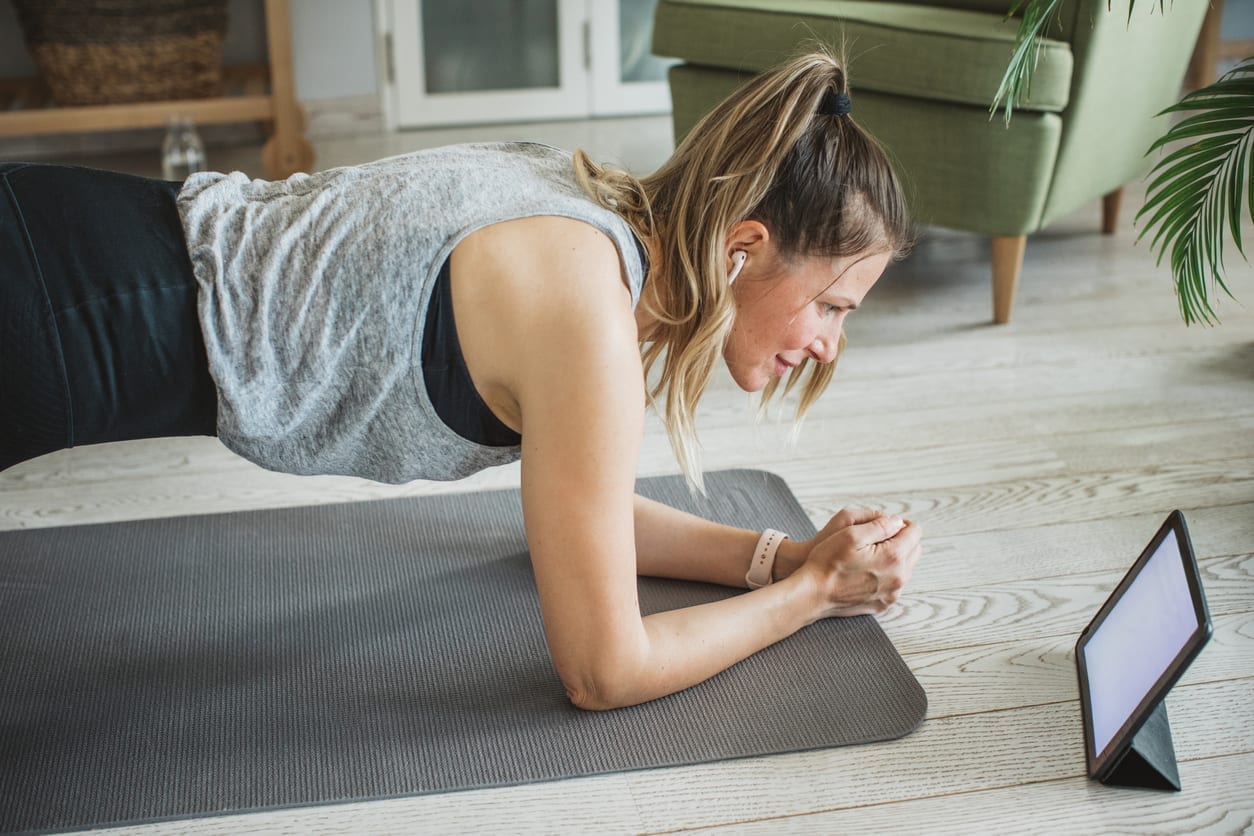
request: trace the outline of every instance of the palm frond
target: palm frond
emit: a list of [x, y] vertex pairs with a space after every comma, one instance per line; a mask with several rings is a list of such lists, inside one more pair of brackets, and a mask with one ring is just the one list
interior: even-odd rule
[[[1062, 0], [1016, 0], [1006, 15], [1007, 20], [1022, 11], [1011, 58], [990, 106], [990, 120], [1000, 107], [1004, 107], [1004, 122], [1009, 125], [1014, 107], [1030, 100], [1031, 77], [1039, 60], [1041, 44], [1051, 23], [1056, 23]], [[1128, 19], [1130, 23], [1136, 0], [1128, 0]], [[1166, 0], [1157, 0], [1159, 11], [1165, 13]], [[1107, 8], [1109, 12], [1113, 0], [1107, 0]]]
[[1039, 59], [1041, 43], [1051, 21], [1056, 21], [1061, 0], [1018, 0], [1007, 13], [1007, 19], [1022, 10], [1013, 53], [990, 107], [990, 119], [1004, 103], [1004, 119], [1006, 126], [1010, 123], [1014, 106], [1028, 101], [1030, 97], [1031, 76]]
[[1135, 219], [1150, 218], [1137, 237], [1138, 242], [1158, 226], [1150, 247], [1158, 249], [1158, 264], [1169, 254], [1182, 317], [1187, 324], [1219, 322], [1211, 303], [1211, 293], [1217, 289], [1233, 298], [1224, 278], [1225, 235], [1230, 236], [1240, 256], [1245, 259], [1241, 234], [1242, 213], [1254, 221], [1254, 57], [1247, 58], [1214, 84], [1193, 92], [1159, 114], [1191, 112], [1152, 144], [1147, 155], [1177, 141], [1187, 143], [1158, 161], [1151, 172], [1146, 200]]

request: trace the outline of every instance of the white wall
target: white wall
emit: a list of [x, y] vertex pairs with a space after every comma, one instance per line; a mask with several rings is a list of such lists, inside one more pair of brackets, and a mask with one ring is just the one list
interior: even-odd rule
[[295, 77], [298, 98], [305, 100], [324, 99], [378, 94], [372, 0], [294, 0], [291, 11]]

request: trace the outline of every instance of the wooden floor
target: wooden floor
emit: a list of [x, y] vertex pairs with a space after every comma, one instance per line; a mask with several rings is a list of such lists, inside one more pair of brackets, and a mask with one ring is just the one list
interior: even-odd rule
[[[742, 833], [1250, 832], [1254, 818], [1254, 312], [1224, 299], [1219, 328], [1186, 327], [1179, 321], [1169, 275], [1135, 239], [1131, 219], [1143, 196], [1132, 188], [1117, 235], [1101, 236], [1096, 202], [1030, 240], [1014, 321], [992, 327], [988, 242], [964, 234], [927, 230], [912, 258], [892, 268], [848, 325], [850, 346], [833, 385], [791, 446], [787, 425], [756, 421], [750, 399], [721, 377], [700, 408], [707, 468], [762, 468], [783, 475], [817, 525], [844, 505], [883, 507], [923, 522], [926, 554], [908, 594], [881, 622], [929, 694], [928, 718], [914, 734], [890, 743], [484, 791], [268, 812], [131, 828], [136, 833], [548, 832], [651, 833], [695, 829]], [[1168, 701], [1184, 792], [1173, 794], [1108, 788], [1086, 780], [1072, 646], [1077, 635], [1171, 509], [1183, 508], [1199, 555], [1215, 636]], [[99, 446], [52, 455], [0, 474], [0, 528], [34, 527], [516, 485], [517, 468], [503, 468], [454, 485], [413, 484], [394, 489], [353, 479], [286, 477], [257, 470], [206, 439]], [[666, 140], [664, 122], [642, 119], [592, 127], [609, 152], [652, 163]], [[676, 472], [660, 426], [652, 420], [644, 446], [641, 475]], [[394, 139], [321, 148], [322, 161], [351, 162], [401, 150]], [[1229, 284], [1247, 306], [1254, 306], [1254, 271], [1230, 250]], [[652, 151], [636, 148], [641, 136], [654, 137]]]

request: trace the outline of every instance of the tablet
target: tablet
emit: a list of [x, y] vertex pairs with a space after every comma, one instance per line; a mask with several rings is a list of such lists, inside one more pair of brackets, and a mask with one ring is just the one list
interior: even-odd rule
[[1104, 781], [1128, 751], [1135, 735], [1208, 640], [1212, 630], [1197, 565], [1182, 512], [1172, 511], [1129, 571], [1079, 637], [1076, 651], [1089, 777]]

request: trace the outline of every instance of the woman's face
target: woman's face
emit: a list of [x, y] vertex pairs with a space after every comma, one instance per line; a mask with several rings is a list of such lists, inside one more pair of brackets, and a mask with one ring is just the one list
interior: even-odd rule
[[820, 363], [834, 362], [845, 317], [860, 305], [891, 259], [887, 252], [837, 258], [825, 257], [798, 257], [790, 260], [781, 258], [762, 225], [750, 221], [737, 227], [758, 226], [762, 235], [751, 234], [739, 242], [729, 235], [728, 270], [732, 270], [731, 254], [738, 250], [747, 252], [747, 260], [733, 287], [737, 315], [724, 350], [725, 363], [738, 386], [748, 392], [762, 391], [772, 377], [782, 377], [808, 357]]

